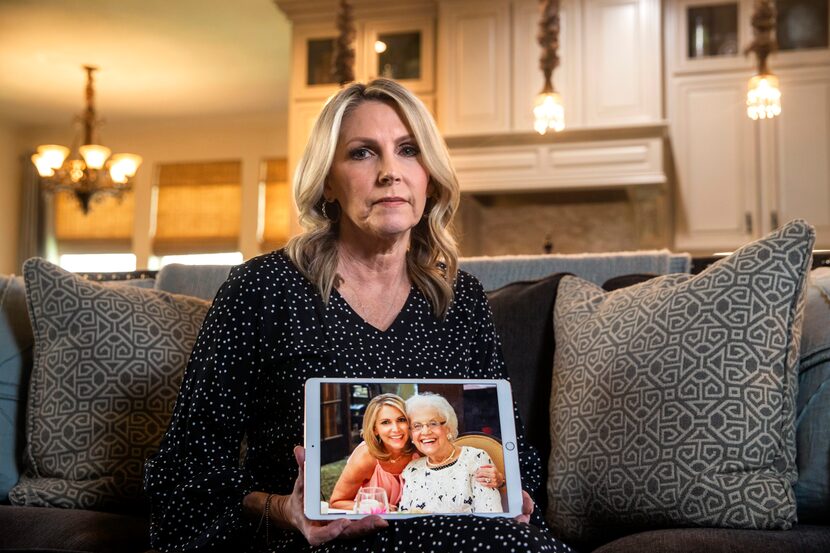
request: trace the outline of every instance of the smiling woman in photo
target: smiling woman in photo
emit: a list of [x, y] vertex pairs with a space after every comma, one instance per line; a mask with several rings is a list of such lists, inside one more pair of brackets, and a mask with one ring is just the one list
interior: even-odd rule
[[467, 446], [457, 446], [453, 442], [458, 435], [458, 421], [454, 410], [447, 400], [440, 395], [426, 393], [410, 397], [406, 403], [406, 412], [409, 417], [413, 443], [423, 457], [413, 459], [403, 471], [404, 487], [399, 507], [401, 511], [430, 513], [503, 512], [500, 493], [477, 479], [475, 474], [484, 465], [492, 467], [493, 463], [488, 454], [482, 450]]
[[383, 488], [386, 492], [389, 505], [396, 506], [400, 499], [402, 487], [400, 473], [412, 459], [415, 449], [411, 442], [404, 401], [396, 394], [381, 394], [372, 398], [365, 410], [362, 433], [364, 440], [353, 451], [329, 498], [330, 507], [351, 510], [354, 505], [354, 499], [359, 488], [367, 486]]

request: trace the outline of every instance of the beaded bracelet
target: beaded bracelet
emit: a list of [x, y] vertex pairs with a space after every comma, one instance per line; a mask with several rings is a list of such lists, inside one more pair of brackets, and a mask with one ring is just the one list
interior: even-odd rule
[[265, 535], [266, 547], [270, 542], [270, 528], [271, 524], [270, 515], [270, 507], [271, 501], [275, 494], [268, 494], [265, 500], [264, 509], [257, 528], [256, 533], [257, 535], [262, 526], [263, 522], [265, 523]]

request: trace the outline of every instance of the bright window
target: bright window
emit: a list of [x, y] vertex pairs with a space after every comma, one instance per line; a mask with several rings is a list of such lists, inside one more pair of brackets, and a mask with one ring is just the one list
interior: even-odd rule
[[136, 270], [136, 257], [134, 254], [122, 253], [116, 254], [63, 254], [59, 256], [59, 265], [64, 269], [71, 272], [90, 273], [128, 272]]
[[202, 254], [170, 255], [152, 258], [151, 268], [158, 269], [166, 265], [174, 263], [189, 265], [236, 265], [243, 262], [243, 256], [241, 252], [228, 252], [226, 253]]

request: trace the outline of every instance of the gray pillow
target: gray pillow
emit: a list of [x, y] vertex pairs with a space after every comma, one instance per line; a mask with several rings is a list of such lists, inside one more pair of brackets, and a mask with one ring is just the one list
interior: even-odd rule
[[202, 300], [134, 287], [108, 286], [87, 281], [41, 259], [29, 259], [24, 265], [27, 301], [35, 339], [35, 354], [28, 399], [24, 474], [8, 496], [14, 505], [55, 506], [107, 510], [143, 509], [141, 478], [143, 461], [156, 450], [168, 422], [186, 363], [209, 304]]
[[797, 408], [797, 457], [799, 478], [795, 488], [800, 522], [825, 523], [830, 519], [830, 268], [820, 268], [812, 271], [807, 294], [802, 342]]
[[794, 416], [798, 354], [806, 277], [810, 264], [814, 230], [803, 221], [794, 221], [764, 239], [746, 245], [698, 275], [667, 275], [609, 293], [574, 276], [562, 279], [554, 311], [555, 353], [551, 406], [551, 442], [548, 519], [558, 534], [578, 544], [654, 526], [706, 526], [739, 528], [788, 529], [797, 520], [793, 486], [796, 480]]

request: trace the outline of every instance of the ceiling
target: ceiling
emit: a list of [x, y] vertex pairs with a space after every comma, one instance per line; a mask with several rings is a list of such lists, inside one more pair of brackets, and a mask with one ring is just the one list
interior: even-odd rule
[[179, 117], [221, 116], [286, 111], [289, 79], [290, 23], [271, 0], [0, 0], [0, 120], [21, 126], [49, 125], [67, 122], [84, 108], [85, 63], [101, 68], [95, 75], [96, 109], [108, 122]]

